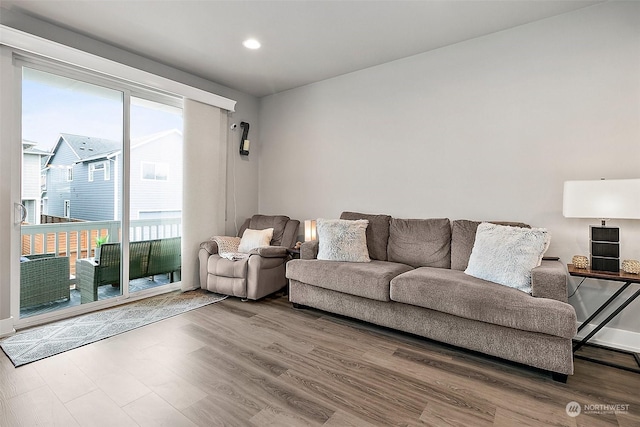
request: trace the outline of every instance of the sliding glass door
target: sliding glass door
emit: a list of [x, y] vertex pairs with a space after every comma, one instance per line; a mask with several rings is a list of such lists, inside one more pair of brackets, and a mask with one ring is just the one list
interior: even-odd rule
[[[164, 103], [138, 97], [131, 97], [130, 127], [131, 131], [129, 188], [130, 248], [131, 269], [129, 291], [137, 292], [175, 282], [180, 280], [182, 220], [182, 154], [183, 150], [182, 123], [182, 110]], [[145, 273], [143, 262], [147, 250], [149, 254]], [[141, 271], [133, 274], [138, 265]]]
[[[121, 257], [119, 242], [121, 223], [123, 130], [124, 126], [124, 92], [49, 72], [25, 66], [22, 73], [22, 166], [21, 182], [22, 202], [27, 212], [21, 226], [20, 303], [20, 319], [93, 301], [122, 295], [122, 289], [119, 285]], [[104, 276], [113, 281], [113, 286], [94, 287]], [[101, 264], [99, 249], [104, 242], [103, 259]], [[111, 264], [110, 270], [106, 271], [106, 264]]]
[[22, 146], [21, 183], [23, 218], [21, 226], [20, 299], [20, 320], [100, 301], [121, 299], [131, 292], [153, 292], [180, 279], [181, 216], [182, 208], [182, 114], [179, 102], [162, 94], [148, 93], [144, 90], [77, 71], [27, 63], [22, 65]]

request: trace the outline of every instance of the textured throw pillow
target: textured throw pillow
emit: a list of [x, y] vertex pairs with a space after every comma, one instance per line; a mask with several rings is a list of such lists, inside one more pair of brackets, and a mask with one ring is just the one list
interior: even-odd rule
[[262, 230], [246, 229], [243, 234], [238, 248], [238, 252], [244, 253], [248, 253], [252, 250], [259, 247], [265, 246], [269, 246], [272, 238], [274, 229], [272, 228], [268, 228]]
[[336, 219], [332, 220], [322, 219], [318, 219], [316, 225], [319, 244], [317, 259], [322, 260], [357, 262], [370, 262], [366, 239], [366, 231], [368, 224], [368, 220], [348, 220]]
[[215, 241], [218, 247], [218, 254], [229, 253], [233, 253], [238, 252], [238, 248], [241, 240], [239, 237], [219, 236], [215, 236], [211, 239]]
[[518, 289], [527, 293], [531, 293], [531, 270], [541, 264], [542, 258], [550, 243], [550, 237], [546, 229], [534, 228], [524, 228], [504, 226], [488, 223], [481, 223], [477, 229], [475, 241], [465, 273], [478, 278]]

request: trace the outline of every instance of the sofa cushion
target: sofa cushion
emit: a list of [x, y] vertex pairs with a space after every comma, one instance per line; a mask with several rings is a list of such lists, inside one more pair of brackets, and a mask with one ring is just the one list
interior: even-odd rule
[[548, 334], [570, 339], [576, 334], [576, 318], [575, 311], [571, 305], [556, 300], [533, 297], [516, 289], [475, 278], [457, 270], [423, 267], [401, 274], [391, 281], [390, 300], [426, 308], [465, 318], [517, 329]]
[[286, 264], [286, 278], [335, 291], [381, 301], [389, 301], [390, 282], [394, 277], [412, 269], [408, 265], [376, 260], [366, 263], [357, 263], [317, 260], [292, 260]]
[[321, 260], [359, 262], [370, 262], [366, 241], [366, 229], [368, 225], [367, 220], [317, 219], [317, 231], [319, 244], [319, 248], [317, 258]]
[[[451, 251], [451, 269], [463, 271], [467, 268], [469, 260], [475, 240], [476, 232], [480, 221], [460, 220], [452, 220]], [[518, 227], [529, 228], [529, 225], [517, 222], [491, 221], [491, 223], [502, 225], [506, 225]]]
[[282, 241], [286, 225], [290, 219], [288, 216], [278, 215], [263, 215], [257, 214], [252, 216], [249, 222], [248, 228], [256, 230], [261, 230], [269, 228], [273, 228], [274, 229], [270, 244], [276, 246], [282, 245]]
[[370, 221], [366, 231], [367, 246], [368, 248], [370, 259], [387, 261], [387, 247], [389, 236], [389, 231], [391, 216], [379, 214], [365, 214], [353, 212], [343, 212], [339, 219], [354, 220], [364, 219]]
[[387, 252], [389, 261], [403, 263], [416, 267], [433, 267], [450, 268], [450, 250], [451, 232], [449, 219], [400, 219], [392, 218], [390, 226], [390, 231]]
[[250, 257], [238, 260], [232, 260], [226, 259], [217, 254], [212, 254], [207, 261], [207, 270], [210, 276], [211, 275], [230, 278], [247, 278], [247, 264]]

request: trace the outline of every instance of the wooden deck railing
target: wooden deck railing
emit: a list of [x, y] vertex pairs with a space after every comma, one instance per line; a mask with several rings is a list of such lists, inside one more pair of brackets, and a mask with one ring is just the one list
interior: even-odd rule
[[[21, 226], [22, 240], [22, 255], [49, 253], [59, 256], [70, 256], [71, 275], [75, 275], [75, 261], [79, 258], [85, 258], [94, 256], [97, 236], [109, 235], [109, 242], [116, 242], [121, 241], [121, 230], [120, 221], [88, 221], [84, 222], [68, 222], [33, 225], [25, 225]], [[130, 220], [130, 241], [138, 241], [181, 236], [181, 218], [164, 218], [156, 219]]]

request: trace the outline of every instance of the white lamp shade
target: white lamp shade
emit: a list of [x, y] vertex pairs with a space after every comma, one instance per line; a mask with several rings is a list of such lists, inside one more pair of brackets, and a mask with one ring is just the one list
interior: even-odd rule
[[614, 219], [640, 219], [640, 179], [624, 179], [620, 180], [564, 181], [563, 212], [564, 217], [581, 218]]
[[317, 240], [316, 229], [316, 220], [305, 220], [304, 225], [305, 223], [305, 242], [310, 241]]

